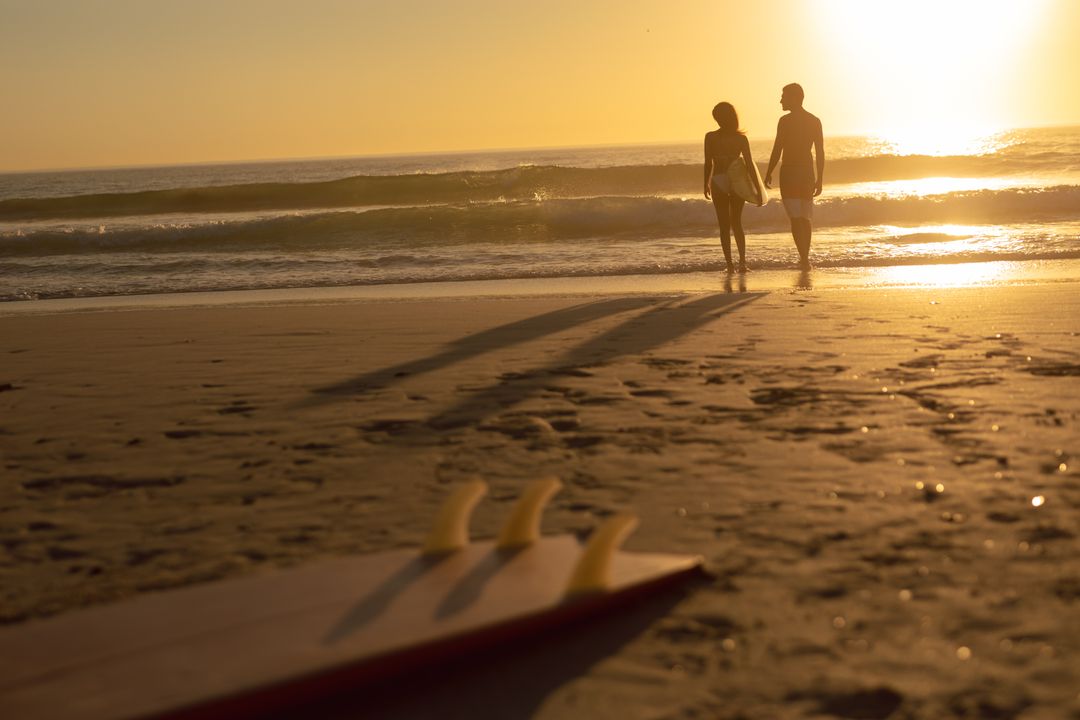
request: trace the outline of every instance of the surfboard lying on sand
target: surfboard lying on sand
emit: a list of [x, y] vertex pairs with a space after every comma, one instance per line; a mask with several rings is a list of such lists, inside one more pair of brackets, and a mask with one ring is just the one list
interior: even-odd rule
[[487, 487], [479, 480], [458, 487], [441, 509], [424, 548], [398, 550], [325, 561], [303, 567], [142, 596], [121, 603], [79, 611], [0, 630], [0, 716], [20, 720], [168, 717], [239, 718], [294, 706], [344, 689], [364, 686], [473, 649], [511, 641], [607, 608], [621, 600], [688, 577], [701, 570], [701, 557], [621, 552], [618, 547], [637, 524], [633, 516], [613, 516], [595, 530], [584, 547], [571, 535], [540, 537], [540, 513], [561, 483], [549, 478], [527, 486], [496, 541], [468, 542], [468, 518]]

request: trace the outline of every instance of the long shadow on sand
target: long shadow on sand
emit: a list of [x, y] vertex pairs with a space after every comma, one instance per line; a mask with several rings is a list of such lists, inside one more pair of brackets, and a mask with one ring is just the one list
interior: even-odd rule
[[452, 364], [495, 350], [530, 341], [608, 316], [642, 308], [656, 301], [653, 297], [623, 298], [586, 303], [546, 313], [470, 335], [453, 342], [443, 352], [427, 357], [357, 376], [335, 384], [314, 389], [312, 397], [303, 402], [302, 407], [329, 402], [369, 390], [386, 386], [406, 377], [437, 371]]
[[541, 391], [551, 384], [551, 375], [583, 373], [582, 368], [603, 365], [621, 357], [640, 354], [661, 346], [693, 331], [717, 318], [761, 297], [764, 293], [723, 293], [704, 296], [687, 301], [683, 298], [660, 300], [654, 297], [623, 298], [579, 305], [493, 328], [460, 339], [438, 354], [361, 375], [335, 384], [314, 389], [311, 397], [298, 405], [308, 407], [338, 400], [394, 383], [402, 378], [439, 370], [451, 364], [495, 350], [537, 339], [594, 320], [650, 306], [647, 311], [634, 315], [620, 324], [556, 357], [547, 366], [505, 376], [496, 383], [469, 396], [426, 421], [430, 428], [440, 430], [468, 425], [484, 418], [493, 411], [513, 406]]
[[480, 420], [497, 410], [515, 405], [550, 386], [552, 382], [551, 375], [580, 373], [582, 368], [603, 365], [621, 357], [637, 355], [664, 345], [696, 329], [761, 297], [764, 293], [738, 294], [718, 294], [701, 297], [687, 302], [672, 300], [661, 303], [557, 357], [546, 367], [514, 375], [467, 397], [429, 420], [428, 425], [435, 429], [447, 429], [471, 424]]

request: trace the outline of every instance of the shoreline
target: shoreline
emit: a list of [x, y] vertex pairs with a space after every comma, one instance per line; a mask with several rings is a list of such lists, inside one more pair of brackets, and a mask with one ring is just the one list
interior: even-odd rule
[[847, 268], [815, 268], [807, 272], [798, 269], [753, 271], [743, 274], [722, 272], [463, 281], [324, 287], [307, 287], [103, 296], [0, 302], [0, 317], [61, 313], [176, 308], [435, 300], [451, 300], [538, 297], [592, 297], [651, 294], [731, 293], [852, 289], [888, 289], [950, 287], [981, 287], [1074, 282], [1080, 279], [1080, 258], [1036, 261], [1010, 261]]

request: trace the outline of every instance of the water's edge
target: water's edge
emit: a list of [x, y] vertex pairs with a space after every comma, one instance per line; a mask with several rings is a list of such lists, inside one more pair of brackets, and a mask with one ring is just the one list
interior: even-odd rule
[[1080, 283], [1080, 258], [1034, 262], [990, 262], [874, 268], [752, 271], [746, 274], [719, 272], [632, 276], [614, 276], [394, 284], [385, 285], [294, 288], [82, 297], [24, 301], [0, 304], [0, 318], [80, 312], [92, 312], [343, 303], [347, 302], [454, 301], [508, 298], [551, 297], [577, 297], [588, 298], [618, 295], [649, 295], [672, 296], [709, 293], [804, 292], [819, 290], [871, 289], [892, 290]]

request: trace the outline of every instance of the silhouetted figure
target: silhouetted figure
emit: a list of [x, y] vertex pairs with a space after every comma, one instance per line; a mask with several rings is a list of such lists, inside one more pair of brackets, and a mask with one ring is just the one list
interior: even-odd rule
[[[800, 268], [810, 268], [809, 251], [811, 242], [813, 198], [822, 193], [824, 163], [823, 136], [821, 121], [803, 108], [804, 92], [800, 85], [793, 83], [782, 88], [781, 106], [789, 113], [780, 118], [765, 180], [766, 187], [772, 187], [772, 172], [779, 161], [783, 158], [780, 170], [780, 190], [785, 209], [790, 219], [793, 238], [800, 256]], [[812, 146], [816, 157], [816, 181], [815, 176], [815, 164], [811, 156]]]
[[720, 129], [706, 133], [704, 141], [704, 196], [713, 202], [720, 229], [722, 245], [728, 272], [735, 270], [731, 252], [731, 235], [734, 231], [739, 257], [739, 272], [745, 272], [745, 235], [742, 225], [742, 213], [745, 201], [733, 192], [727, 170], [742, 155], [747, 168], [754, 168], [749, 144], [744, 132], [740, 130], [737, 112], [731, 103], [721, 102], [714, 107], [712, 114]]

